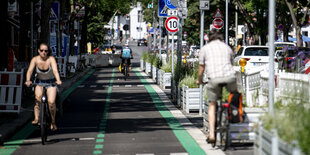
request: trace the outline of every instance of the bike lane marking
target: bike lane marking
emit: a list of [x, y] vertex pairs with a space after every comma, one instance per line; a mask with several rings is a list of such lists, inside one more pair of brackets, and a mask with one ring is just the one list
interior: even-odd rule
[[[10, 155], [16, 151], [28, 136], [32, 133], [33, 133], [36, 128], [36, 126], [32, 125], [31, 122], [27, 124], [25, 124], [27, 125], [16, 134], [7, 142], [4, 143], [3, 146], [0, 146], [0, 154], [3, 155]], [[64, 91], [61, 95], [61, 103], [63, 103], [63, 102], [75, 89], [91, 75], [95, 70], [96, 69], [91, 69], [87, 74], [83, 76], [83, 78], [73, 84], [74, 85]]]
[[115, 71], [115, 69], [113, 69], [111, 78], [108, 89], [105, 105], [105, 107], [102, 118], [100, 123], [99, 130], [97, 135], [96, 142], [94, 149], [93, 154], [102, 154], [103, 144], [104, 140], [105, 132], [108, 116], [108, 112], [111, 101], [111, 95], [113, 86]]
[[189, 154], [201, 155], [205, 155], [206, 154], [204, 151], [187, 131], [171, 113], [169, 110], [162, 101], [157, 93], [148, 82], [141, 74], [136, 68], [133, 70], [139, 78], [140, 79], [142, 83], [146, 83], [144, 85], [146, 89], [153, 101], [153, 102], [160, 113], [167, 122], [170, 127], [177, 138], [182, 145]]

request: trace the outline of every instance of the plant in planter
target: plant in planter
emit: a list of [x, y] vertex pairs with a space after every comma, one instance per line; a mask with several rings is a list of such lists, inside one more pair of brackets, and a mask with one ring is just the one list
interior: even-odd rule
[[[310, 154], [310, 141], [309, 137], [310, 133], [310, 103], [295, 99], [289, 98], [284, 99], [287, 104], [283, 105], [281, 100], [275, 103], [274, 114], [273, 116], [265, 114], [262, 118], [262, 126], [269, 131], [272, 129], [276, 129], [280, 139], [285, 140], [288, 144], [292, 144], [296, 139], [298, 145], [302, 151], [302, 152], [306, 154]], [[301, 96], [299, 95], [291, 95], [294, 96]]]

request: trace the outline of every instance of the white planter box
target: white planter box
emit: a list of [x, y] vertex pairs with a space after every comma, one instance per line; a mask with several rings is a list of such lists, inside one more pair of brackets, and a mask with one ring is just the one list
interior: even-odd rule
[[146, 74], [151, 75], [152, 66], [151, 63], [146, 62], [146, 66], [145, 71]]
[[157, 81], [158, 69], [157, 67], [153, 66], [152, 67], [152, 79], [156, 81]]
[[156, 80], [157, 84], [161, 86], [162, 81], [161, 83], [163, 75], [165, 72], [163, 70], [159, 69], [158, 72], [157, 76], [158, 74], [157, 81]]
[[262, 127], [259, 127], [255, 132], [256, 136], [254, 146], [254, 155], [262, 155], [260, 154], [269, 155], [303, 155], [300, 148], [296, 147], [293, 146], [285, 142], [278, 137], [276, 130], [273, 130], [270, 132], [266, 130]]
[[188, 113], [192, 110], [199, 110], [200, 108], [200, 103], [199, 105], [200, 97], [200, 89], [198, 88], [188, 88], [187, 86], [183, 86], [182, 89], [182, 104], [183, 110], [184, 110]]
[[161, 76], [160, 85], [163, 89], [167, 89], [169, 87], [170, 89], [171, 85], [171, 73], [166, 73], [164, 72]]
[[140, 60], [140, 68], [143, 72], [145, 69], [145, 61], [141, 59]]

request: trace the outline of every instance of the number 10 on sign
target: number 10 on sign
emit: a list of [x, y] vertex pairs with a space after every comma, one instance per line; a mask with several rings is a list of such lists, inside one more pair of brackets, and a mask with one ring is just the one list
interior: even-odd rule
[[178, 31], [178, 18], [173, 16], [173, 17], [166, 18], [168, 19], [165, 21], [165, 27], [167, 30], [168, 31], [172, 33], [174, 33]]

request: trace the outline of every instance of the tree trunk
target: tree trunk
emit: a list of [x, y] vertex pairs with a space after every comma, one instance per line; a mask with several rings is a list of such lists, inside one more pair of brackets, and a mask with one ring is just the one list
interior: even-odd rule
[[85, 14], [82, 25], [81, 36], [81, 41], [80, 45], [81, 43], [80, 50], [81, 48], [81, 53], [87, 53], [87, 26], [88, 20], [87, 16], [89, 11], [89, 8], [87, 4], [85, 6]]
[[41, 26], [40, 41], [43, 42], [48, 43], [50, 34], [49, 29], [49, 23], [50, 11], [52, 6], [53, 0], [44, 0], [42, 1], [41, 16]]
[[302, 41], [300, 33], [301, 30], [297, 22], [297, 19], [294, 13], [292, 4], [286, 0], [285, 1], [289, 9], [293, 23], [294, 27], [296, 31], [296, 36], [297, 46], [300, 47], [302, 46]]

